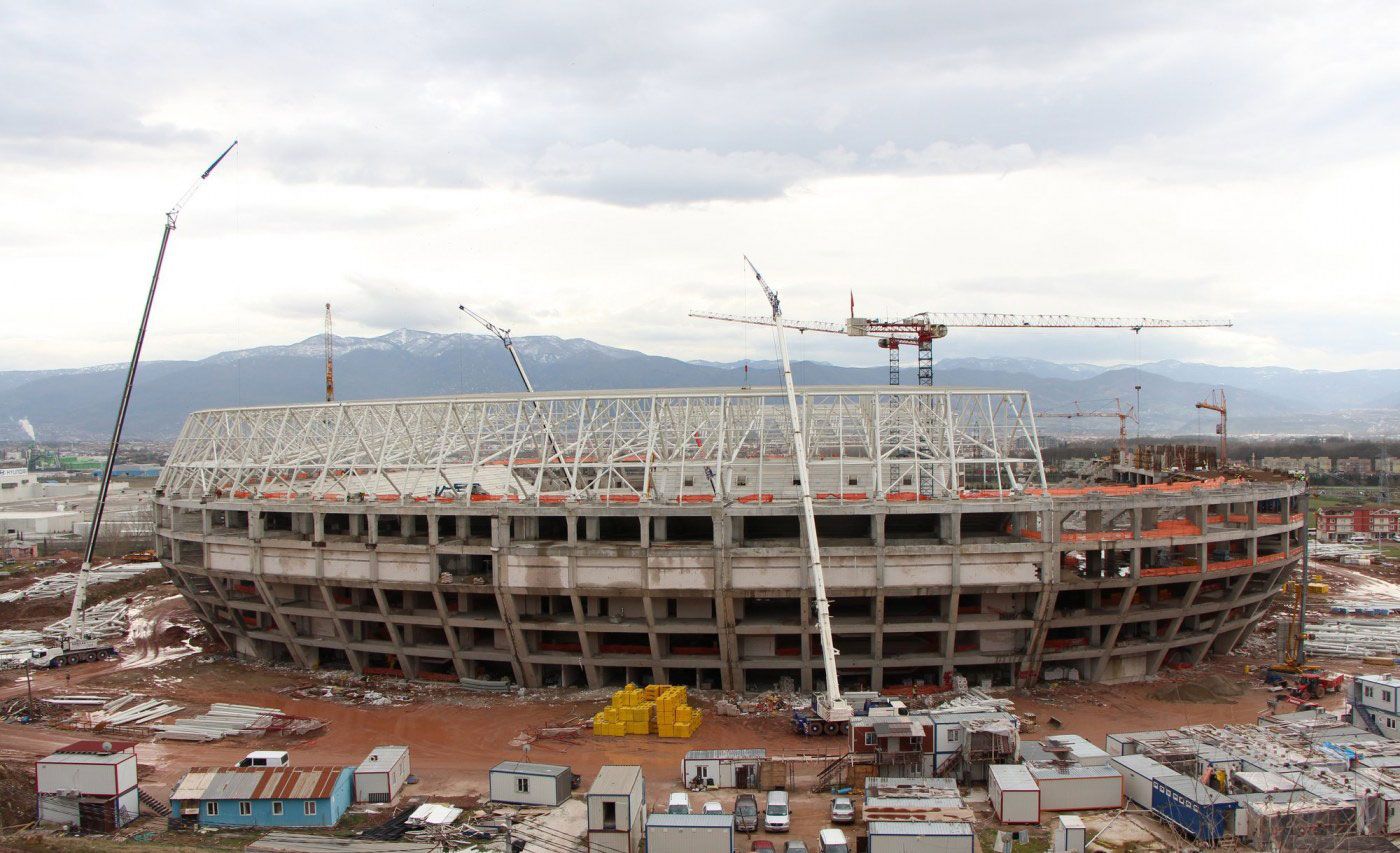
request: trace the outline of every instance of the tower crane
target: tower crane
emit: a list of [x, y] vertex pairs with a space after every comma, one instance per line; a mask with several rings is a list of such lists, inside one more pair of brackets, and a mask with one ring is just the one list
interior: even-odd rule
[[82, 564], [78, 572], [69, 618], [58, 647], [35, 648], [31, 651], [30, 666], [45, 667], [58, 667], [83, 661], [91, 661], [117, 654], [111, 640], [95, 636], [87, 630], [85, 619], [86, 593], [107, 498], [129, 404], [167, 248], [181, 211], [208, 177], [237, 144], [236, 139], [202, 174], [166, 214], [166, 221], [153, 273], [119, 402], [108, 452], [100, 481]]
[[1074, 402], [1074, 412], [1036, 412], [1036, 418], [1066, 418], [1089, 417], [1098, 418], [1117, 417], [1120, 421], [1118, 450], [1120, 462], [1127, 459], [1127, 442], [1126, 423], [1130, 420], [1137, 421], [1135, 408], [1130, 406], [1126, 411], [1123, 410], [1121, 402], [1118, 398], [1114, 398], [1115, 411], [1084, 411], [1079, 402]]
[[755, 266], [745, 256], [745, 262], [753, 272], [771, 308], [771, 325], [775, 327], [793, 435], [793, 456], [797, 468], [804, 522], [815, 597], [815, 608], [822, 650], [826, 692], [814, 694], [811, 707], [814, 717], [807, 717], [799, 713], [795, 718], [809, 735], [819, 730], [827, 734], [836, 734], [848, 729], [853, 709], [842, 696], [839, 686], [836, 659], [838, 651], [834, 648], [829, 603], [826, 592], [815, 518], [805, 442], [784, 331], [786, 323], [783, 318], [777, 294], [771, 290]]
[[467, 308], [463, 305], [459, 305], [459, 309], [482, 325], [490, 332], [499, 338], [510, 355], [527, 391], [533, 393], [535, 389], [529, 379], [522, 362], [515, 348], [509, 329], [500, 328], [472, 310]]
[[1211, 397], [1206, 401], [1196, 403], [1195, 408], [1215, 411], [1219, 414], [1220, 420], [1216, 427], [1216, 432], [1219, 436], [1219, 468], [1224, 469], [1228, 462], [1227, 449], [1227, 411], [1225, 389], [1221, 388], [1217, 391], [1212, 391]]
[[324, 336], [325, 368], [326, 402], [333, 402], [334, 398], [332, 321], [331, 304], [325, 303], [325, 325]]
[[[923, 312], [894, 320], [857, 317], [853, 314], [842, 323], [822, 321], [786, 321], [787, 328], [847, 335], [851, 337], [875, 336], [878, 347], [889, 350], [889, 385], [899, 385], [899, 348], [906, 346], [916, 347], [918, 354], [918, 385], [932, 385], [932, 341], [946, 337], [950, 328], [1124, 328], [1139, 332], [1146, 328], [1182, 328], [1231, 327], [1233, 322], [1206, 320], [1168, 320], [1148, 318], [1100, 317], [1043, 314], [1025, 315], [968, 312], [938, 313]], [[764, 317], [744, 316], [697, 311], [690, 311], [691, 317], [759, 325], [773, 325], [773, 321]]]

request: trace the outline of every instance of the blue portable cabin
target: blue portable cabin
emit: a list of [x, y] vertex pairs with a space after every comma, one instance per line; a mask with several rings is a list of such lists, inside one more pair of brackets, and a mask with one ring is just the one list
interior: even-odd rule
[[1237, 800], [1212, 789], [1188, 776], [1176, 774], [1153, 778], [1152, 811], [1164, 820], [1175, 825], [1200, 842], [1214, 842], [1232, 833], [1234, 825], [1234, 812], [1240, 805]]
[[277, 766], [251, 766], [230, 768], [195, 768], [186, 773], [176, 784], [169, 795], [174, 817], [208, 826], [251, 827], [335, 827], [353, 799], [354, 766]]

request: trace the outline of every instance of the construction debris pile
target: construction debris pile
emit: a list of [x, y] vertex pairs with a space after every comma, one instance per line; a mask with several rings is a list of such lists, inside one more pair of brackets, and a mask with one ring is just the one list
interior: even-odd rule
[[154, 725], [156, 740], [215, 741], [227, 736], [246, 736], [260, 737], [271, 733], [295, 736], [307, 735], [324, 727], [327, 723], [322, 720], [285, 714], [280, 709], [219, 703], [215, 703], [206, 714], [191, 718], [179, 719], [169, 724]]
[[593, 717], [593, 732], [598, 735], [619, 736], [630, 734], [656, 734], [662, 737], [674, 737], [689, 738], [698, 728], [701, 722], [701, 712], [687, 704], [687, 695], [685, 686], [651, 685], [641, 689], [630, 683], [614, 693], [609, 706]]
[[[77, 585], [78, 572], [65, 572], [42, 577], [24, 589], [0, 593], [0, 603], [10, 603], [15, 601], [60, 598], [71, 598]], [[126, 564], [104, 564], [90, 568], [88, 585], [113, 583], [130, 579], [162, 567], [158, 561]]]

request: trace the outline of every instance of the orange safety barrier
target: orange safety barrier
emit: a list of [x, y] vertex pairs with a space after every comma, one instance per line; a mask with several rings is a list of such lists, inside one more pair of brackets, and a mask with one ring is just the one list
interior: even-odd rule
[[402, 678], [406, 677], [402, 669], [386, 667], [377, 667], [367, 666], [363, 668], [363, 673], [367, 675], [381, 675]]
[[603, 495], [599, 496], [599, 501], [605, 503], [638, 503], [641, 497], [637, 495], [625, 495]]
[[553, 494], [542, 494], [537, 496], [539, 504], [562, 504], [568, 500], [569, 495]]
[[336, 501], [345, 501], [345, 495], [331, 493], [327, 493], [318, 496], [313, 494], [312, 498], [313, 500]]
[[1248, 515], [1236, 513], [1228, 515], [1228, 521], [1231, 523], [1238, 523], [1243, 524], [1248, 523]]
[[814, 497], [818, 500], [862, 501], [868, 499], [868, 495], [863, 492], [829, 493], [816, 493]]
[[715, 500], [715, 495], [705, 495], [685, 495], [677, 497], [677, 503], [682, 504], [690, 504], [711, 503]]
[[418, 503], [427, 502], [431, 500], [430, 496], [412, 496], [412, 501]]
[[376, 494], [376, 500], [380, 502], [398, 502], [402, 496], [398, 494]]
[[1207, 561], [1207, 571], [1219, 571], [1250, 566], [1255, 562], [1248, 558], [1215, 562], [1216, 561]]
[[1014, 493], [1009, 491], [995, 490], [976, 490], [974, 491], [966, 491], [959, 494], [957, 498], [965, 500], [992, 499], [999, 499], [1014, 495]]
[[454, 494], [444, 494], [436, 497], [436, 502], [443, 503], [448, 503], [455, 502], [456, 498]]
[[234, 498], [242, 499], [251, 498], [251, 493], [246, 490], [236, 490], [232, 493]]
[[514, 502], [518, 502], [519, 498], [514, 495], [476, 494], [472, 494], [469, 499], [473, 502], [495, 502], [499, 501]]
[[930, 500], [931, 498], [921, 495], [915, 492], [891, 492], [886, 495], [886, 500], [893, 501], [911, 501]]
[[755, 493], [741, 496], [737, 499], [739, 503], [771, 503], [774, 499], [774, 495], [770, 493]]
[[1169, 567], [1163, 567], [1145, 568], [1141, 570], [1141, 576], [1146, 577], [1170, 576], [1188, 574], [1195, 574], [1199, 572], [1198, 566], [1171, 566]]

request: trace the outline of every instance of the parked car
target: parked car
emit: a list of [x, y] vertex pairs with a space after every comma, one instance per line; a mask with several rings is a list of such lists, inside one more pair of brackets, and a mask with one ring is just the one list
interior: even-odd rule
[[716, 800], [705, 801], [702, 807], [702, 814], [711, 815], [722, 815], [724, 812], [722, 803]]
[[752, 794], [745, 793], [738, 796], [736, 800], [734, 813], [735, 819], [735, 830], [743, 832], [757, 832], [759, 822], [757, 798]]
[[832, 800], [830, 814], [830, 819], [832, 823], [853, 823], [855, 819], [855, 808], [852, 799], [848, 797], [837, 797]]
[[751, 853], [775, 853], [775, 847], [772, 841], [764, 839], [757, 839], [752, 842], [751, 849]]
[[764, 827], [767, 832], [785, 832], [789, 830], [790, 826], [789, 797], [787, 791], [773, 791], [768, 794], [764, 814]]
[[850, 853], [850, 849], [845, 836], [841, 830], [832, 828], [821, 829], [819, 835], [819, 853]]
[[669, 796], [667, 812], [670, 814], [677, 814], [686, 815], [691, 814], [690, 802], [687, 794], [680, 792], [674, 792]]
[[809, 853], [808, 849], [804, 841], [798, 839], [794, 839], [785, 842], [784, 846], [783, 853]]

